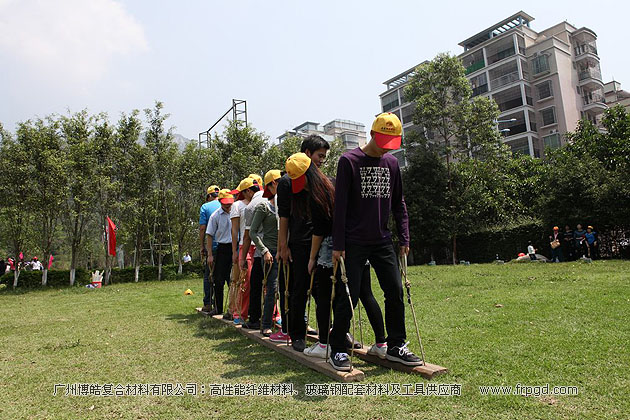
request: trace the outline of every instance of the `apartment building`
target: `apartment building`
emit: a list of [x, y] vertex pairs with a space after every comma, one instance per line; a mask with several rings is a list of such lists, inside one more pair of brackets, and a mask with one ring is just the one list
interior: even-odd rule
[[365, 125], [361, 123], [342, 119], [335, 119], [321, 126], [318, 122], [307, 121], [299, 125], [293, 129], [286, 132], [277, 138], [280, 143], [288, 136], [294, 136], [305, 137], [312, 134], [316, 134], [331, 142], [336, 138], [340, 138], [344, 144], [346, 151], [366, 144], [366, 134]]
[[630, 113], [630, 92], [621, 89], [621, 83], [614, 81], [609, 82], [604, 85], [604, 91], [606, 103], [609, 107], [620, 105], [624, 107], [626, 111]]
[[[513, 152], [540, 157], [546, 147], [557, 148], [565, 142], [564, 134], [575, 129], [578, 121], [583, 117], [597, 123], [606, 106], [595, 32], [587, 28], [578, 28], [564, 21], [538, 33], [529, 26], [535, 18], [521, 11], [474, 35], [458, 44], [465, 50], [460, 56], [473, 91], [473, 97], [483, 95], [495, 100], [501, 112], [497, 125]], [[403, 89], [414, 72], [413, 68], [385, 82], [387, 90], [380, 95], [382, 111], [396, 112], [403, 123], [403, 130], [416, 129], [411, 120], [414, 105], [405, 100]], [[399, 151], [399, 159], [405, 160]]]

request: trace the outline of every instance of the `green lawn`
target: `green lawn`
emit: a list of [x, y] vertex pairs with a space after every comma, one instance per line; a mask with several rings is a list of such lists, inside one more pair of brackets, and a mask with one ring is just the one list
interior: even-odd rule
[[[222, 323], [196, 314], [194, 308], [201, 305], [202, 288], [200, 279], [114, 285], [97, 291], [83, 288], [18, 292], [0, 290], [0, 419], [122, 418], [126, 419], [279, 418], [357, 419], [372, 418], [542, 418], [629, 418], [630, 376], [630, 262], [599, 261], [589, 265], [582, 263], [416, 267], [410, 269], [414, 298], [428, 361], [450, 368], [450, 373], [431, 382], [441, 384], [462, 384], [461, 396], [304, 397], [305, 384], [330, 382], [328, 378], [252, 342]], [[300, 394], [286, 397], [135, 396], [117, 397], [81, 397], [53, 396], [54, 385], [70, 383], [198, 383], [283, 383], [292, 383]], [[487, 385], [517, 385], [578, 386], [578, 396], [480, 396], [479, 387]], [[355, 365], [366, 373], [365, 383], [430, 383], [424, 379], [368, 365], [357, 359]], [[418, 350], [409, 310], [408, 336], [413, 350]], [[183, 296], [187, 287], [196, 293], [192, 296]], [[364, 313], [366, 340], [370, 330]]]

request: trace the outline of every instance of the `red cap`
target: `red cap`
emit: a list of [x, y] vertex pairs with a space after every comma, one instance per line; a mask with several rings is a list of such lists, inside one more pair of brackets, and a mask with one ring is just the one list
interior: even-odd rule
[[297, 193], [303, 190], [305, 186], [306, 182], [306, 178], [305, 174], [302, 175], [297, 178], [293, 179], [292, 180], [292, 191], [293, 193]]

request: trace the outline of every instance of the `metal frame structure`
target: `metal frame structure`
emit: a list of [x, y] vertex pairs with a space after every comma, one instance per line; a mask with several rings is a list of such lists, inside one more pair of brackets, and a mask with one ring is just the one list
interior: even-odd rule
[[232, 99], [232, 107], [227, 110], [208, 130], [199, 133], [199, 138], [198, 145], [200, 149], [204, 144], [206, 148], [210, 146], [211, 133], [212, 129], [216, 126], [232, 111], [232, 120], [239, 124], [244, 124], [247, 128], [247, 105], [246, 100]]

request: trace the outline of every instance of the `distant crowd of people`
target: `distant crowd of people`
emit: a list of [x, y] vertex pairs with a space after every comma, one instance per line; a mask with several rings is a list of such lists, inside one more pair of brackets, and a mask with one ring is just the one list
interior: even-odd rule
[[549, 240], [551, 251], [551, 258], [552, 262], [574, 261], [580, 258], [588, 258], [595, 259], [599, 257], [599, 240], [597, 232], [590, 225], [584, 230], [582, 224], [577, 224], [576, 229], [573, 231], [569, 225], [565, 225], [564, 231], [560, 231], [558, 226], [554, 227], [551, 235], [549, 235]]
[[0, 275], [14, 271], [17, 269], [21, 270], [34, 271], [39, 271], [43, 270], [44, 266], [39, 260], [37, 256], [33, 256], [30, 261], [26, 261], [21, 253], [17, 260], [9, 256], [6, 261], [0, 258]]

